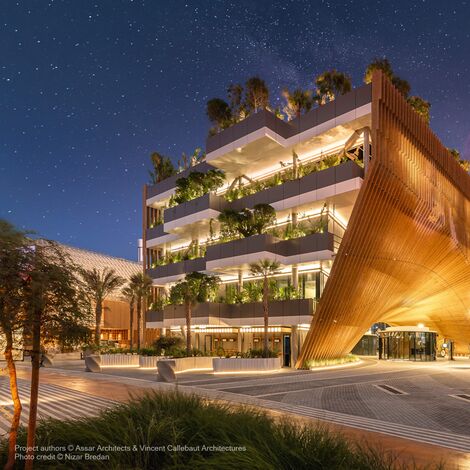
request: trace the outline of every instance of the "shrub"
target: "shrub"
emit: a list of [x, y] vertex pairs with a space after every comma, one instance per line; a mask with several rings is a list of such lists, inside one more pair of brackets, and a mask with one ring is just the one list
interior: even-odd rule
[[[72, 463], [68, 461], [54, 461], [51, 467], [58, 469], [140, 469], [159, 468], [211, 469], [230, 468], [275, 469], [391, 470], [399, 467], [391, 454], [349, 443], [342, 437], [317, 424], [304, 425], [290, 418], [274, 419], [258, 409], [211, 402], [193, 395], [184, 395], [180, 393], [150, 393], [138, 399], [103, 412], [99, 416], [65, 421], [50, 419], [40, 422], [37, 429], [37, 446], [45, 448], [74, 446], [76, 450], [69, 453], [82, 457]], [[105, 461], [85, 460], [86, 446], [128, 447], [129, 450], [97, 452], [110, 457]], [[202, 450], [204, 446], [240, 446], [240, 451], [222, 452], [215, 450]], [[172, 452], [167, 447], [176, 445], [199, 447], [200, 451], [184, 452]], [[0, 466], [5, 465], [7, 454], [7, 440], [0, 442]], [[21, 428], [18, 438], [18, 445], [26, 446], [26, 428]], [[158, 447], [163, 450], [149, 450], [149, 447]]]
[[279, 352], [275, 350], [276, 351], [268, 350], [268, 351], [267, 357], [264, 353], [264, 349], [252, 349], [250, 348], [247, 352], [243, 353], [241, 353], [241, 357], [244, 358], [264, 358], [266, 357], [270, 358], [274, 358], [278, 357], [279, 353]]
[[310, 369], [314, 369], [315, 367], [319, 367], [339, 365], [345, 364], [347, 363], [358, 362], [359, 358], [354, 355], [350, 354], [344, 357], [328, 359], [314, 360], [309, 360], [305, 362], [305, 368]]
[[170, 347], [172, 348], [168, 349], [167, 354], [168, 355], [174, 358], [193, 357], [199, 356], [203, 356], [204, 355], [202, 351], [196, 348], [192, 348], [189, 353], [189, 355], [186, 349], [187, 348], [175, 347]]
[[155, 348], [142, 348], [138, 351], [140, 355], [145, 356], [156, 356], [160, 355]]
[[222, 186], [225, 180], [225, 174], [221, 170], [215, 169], [204, 173], [196, 171], [191, 172], [187, 177], [180, 178], [176, 180], [176, 185], [175, 194], [170, 199], [170, 206], [172, 206], [193, 200], [210, 192], [215, 191]]
[[156, 350], [157, 354], [167, 353], [173, 348], [178, 348], [182, 346], [184, 341], [181, 336], [162, 336], [156, 340], [153, 344], [154, 349]]

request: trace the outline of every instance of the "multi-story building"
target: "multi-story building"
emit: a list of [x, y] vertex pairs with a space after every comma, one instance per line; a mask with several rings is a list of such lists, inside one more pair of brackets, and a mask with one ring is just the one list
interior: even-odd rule
[[[392, 325], [425, 323], [447, 337], [470, 341], [468, 326], [460, 332], [431, 316], [440, 307], [440, 318], [468, 321], [470, 306], [470, 289], [458, 293], [466, 312], [458, 310], [449, 283], [458, 281], [456, 272], [452, 279], [442, 272], [431, 282], [437, 267], [419, 268], [407, 258], [413, 254], [425, 265], [435, 246], [426, 240], [426, 222], [420, 214], [423, 207], [411, 205], [413, 195], [430, 190], [425, 202], [430, 224], [451, 224], [447, 210], [468, 211], [470, 188], [468, 177], [447, 152], [439, 147], [439, 161], [425, 168], [424, 159], [432, 160], [438, 144], [425, 122], [413, 111], [380, 73], [375, 73], [373, 83], [358, 88], [286, 123], [265, 109], [207, 139], [205, 161], [144, 190], [143, 260], [145, 269], [153, 280], [157, 299], [165, 296], [172, 284], [191, 272], [198, 271], [220, 276], [221, 284], [217, 300], [196, 305], [192, 318], [193, 346], [207, 352], [222, 349], [227, 353], [261, 347], [263, 340], [263, 311], [259, 296], [259, 280], [251, 274], [250, 264], [262, 259], [277, 260], [281, 267], [272, 279], [272, 297], [269, 307], [269, 342], [284, 355], [284, 365], [294, 364], [303, 348], [298, 364], [312, 357], [336, 357], [350, 351], [372, 323], [384, 321]], [[260, 234], [228, 236], [219, 217], [229, 209], [240, 212], [254, 209], [257, 204], [269, 204], [276, 212], [275, 221]], [[225, 184], [217, 190], [178, 204], [173, 204], [177, 180], [195, 172], [206, 174], [215, 168], [225, 174]], [[147, 327], [184, 333], [185, 313], [181, 306], [167, 305], [147, 313]], [[462, 239], [460, 219], [440, 243], [460, 243], [468, 250], [467, 238]], [[452, 183], [456, 195], [444, 210], [440, 206], [442, 193]], [[423, 247], [413, 243], [413, 229], [419, 232], [421, 244], [426, 245], [426, 253], [418, 254]], [[395, 159], [396, 169], [381, 173], [390, 159]], [[465, 282], [470, 279], [469, 267], [460, 264]], [[402, 191], [388, 196], [387, 189], [395, 183]], [[413, 187], [396, 182], [405, 176], [413, 181]], [[426, 295], [448, 301], [437, 306]], [[421, 155], [418, 161], [414, 147], [419, 147]], [[368, 199], [373, 191], [376, 203]], [[464, 209], [452, 207], [457, 201]], [[437, 179], [445, 179], [446, 188]], [[439, 195], [432, 190], [439, 185]], [[403, 244], [392, 242], [397, 237]], [[308, 332], [306, 347], [302, 347]]]
[[[146, 222], [144, 234], [146, 268], [160, 294], [189, 272], [200, 271], [217, 275], [221, 278], [220, 302], [198, 305], [193, 313], [194, 346], [206, 352], [220, 348], [230, 351], [261, 347], [263, 334], [263, 314], [261, 302], [246, 298], [243, 304], [232, 299], [241, 291], [256, 290], [256, 280], [250, 273], [249, 264], [261, 259], [277, 260], [282, 266], [273, 278], [276, 282], [277, 300], [270, 301], [270, 342], [280, 351], [285, 351], [285, 364], [294, 360], [310, 325], [316, 304], [322, 293], [364, 177], [363, 156], [369, 133], [371, 114], [371, 85], [366, 85], [302, 116], [289, 122], [282, 121], [265, 109], [207, 140], [205, 161], [156, 185], [145, 187]], [[276, 210], [276, 222], [261, 234], [228, 240], [220, 235], [221, 225], [217, 217], [227, 209], [241, 211], [254, 208], [258, 204], [268, 204]], [[216, 192], [170, 207], [170, 197], [174, 195], [177, 179], [187, 177], [190, 172], [205, 172], [217, 168], [224, 173], [226, 184]], [[167, 306], [162, 310], [148, 313], [147, 327], [180, 331], [186, 323], [183, 308]]]

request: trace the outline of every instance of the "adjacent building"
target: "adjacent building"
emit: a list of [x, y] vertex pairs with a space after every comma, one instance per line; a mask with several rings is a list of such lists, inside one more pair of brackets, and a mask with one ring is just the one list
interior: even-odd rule
[[[259, 294], [259, 280], [251, 274], [250, 264], [261, 259], [277, 260], [281, 266], [271, 281], [269, 342], [283, 355], [284, 365], [303, 366], [308, 359], [340, 356], [350, 352], [373, 323], [384, 322], [394, 326], [424, 324], [444, 337], [460, 341], [464, 348], [470, 341], [470, 268], [468, 262], [468, 218], [470, 191], [470, 179], [432, 133], [427, 125], [406, 103], [385, 77], [376, 72], [372, 83], [358, 88], [286, 123], [265, 109], [207, 139], [205, 161], [155, 185], [144, 187], [143, 264], [155, 287], [155, 301], [147, 316], [147, 328], [184, 335], [185, 314], [182, 306], [164, 305], [170, 286], [190, 272], [198, 271], [219, 276], [222, 282], [218, 295], [212, 302], [198, 304], [193, 313], [193, 346], [207, 353], [218, 351], [228, 353], [261, 347], [263, 340], [263, 312]], [[276, 219], [259, 234], [244, 235], [230, 232], [218, 216], [230, 210], [240, 213], [252, 212], [259, 204], [274, 207]], [[174, 204], [176, 181], [195, 172], [205, 174], [215, 169], [223, 171], [226, 183], [215, 191]]]
[[[128, 302], [121, 293], [121, 288], [118, 288], [107, 297], [103, 303], [103, 315], [101, 327], [101, 340], [116, 343], [122, 347], [129, 347], [130, 329], [130, 308]], [[68, 254], [73, 262], [85, 269], [90, 270], [95, 268], [101, 270], [105, 268], [111, 269], [115, 271], [117, 275], [127, 280], [134, 274], [142, 272], [142, 264], [137, 262], [121, 258], [114, 257], [104, 254], [69, 246], [63, 244], [59, 244], [60, 248], [67, 254]], [[134, 326], [137, 325], [136, 318], [136, 314], [134, 311]], [[136, 326], [133, 337], [136, 338], [137, 331]]]

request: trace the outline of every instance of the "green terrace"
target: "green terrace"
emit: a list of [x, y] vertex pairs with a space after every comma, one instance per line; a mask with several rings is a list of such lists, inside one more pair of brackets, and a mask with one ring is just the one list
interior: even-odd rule
[[166, 265], [205, 257], [208, 247], [257, 235], [266, 234], [281, 240], [289, 240], [308, 236], [314, 234], [324, 233], [329, 230], [334, 233], [338, 245], [342, 237], [345, 229], [344, 224], [324, 206], [321, 212], [313, 215], [299, 214], [295, 224], [289, 217], [285, 220], [277, 223], [274, 209], [266, 204], [260, 204], [255, 206], [253, 210], [245, 209], [239, 212], [229, 209], [222, 212], [218, 218], [219, 232], [216, 236], [214, 230], [215, 221], [211, 219], [209, 223], [210, 227], [209, 237], [204, 244], [194, 240], [188, 246], [172, 251], [168, 251], [164, 254], [155, 253], [156, 259], [151, 262], [151, 269]]

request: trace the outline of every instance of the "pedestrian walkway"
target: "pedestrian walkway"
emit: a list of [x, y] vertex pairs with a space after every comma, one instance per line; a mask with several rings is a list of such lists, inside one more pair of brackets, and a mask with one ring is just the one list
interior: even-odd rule
[[[63, 420], [97, 415], [101, 411], [117, 403], [116, 401], [96, 396], [68, 388], [53, 384], [41, 383], [39, 390], [38, 415], [38, 419], [51, 418]], [[5, 436], [9, 432], [13, 410], [13, 406], [9, 386], [9, 382], [7, 377], [0, 377], [0, 437]], [[29, 418], [29, 412], [30, 382], [22, 379], [18, 379], [18, 384], [20, 397], [22, 404], [21, 424], [26, 426]]]

